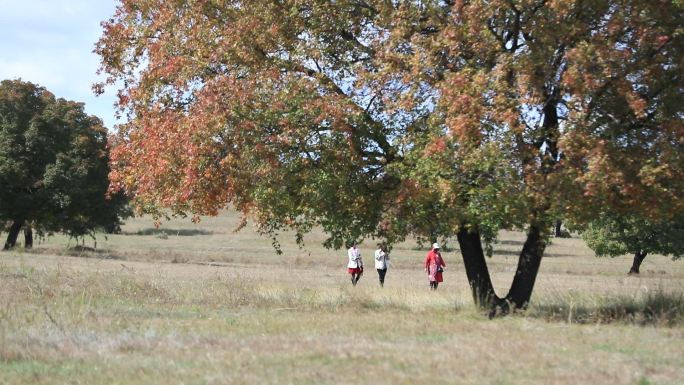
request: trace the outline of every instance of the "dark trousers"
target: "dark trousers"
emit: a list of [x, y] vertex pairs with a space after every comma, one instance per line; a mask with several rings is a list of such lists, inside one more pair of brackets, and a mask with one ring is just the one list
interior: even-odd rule
[[384, 281], [387, 270], [386, 268], [384, 269], [376, 269], [378, 273], [379, 277], [379, 282], [381, 286], [384, 286]]

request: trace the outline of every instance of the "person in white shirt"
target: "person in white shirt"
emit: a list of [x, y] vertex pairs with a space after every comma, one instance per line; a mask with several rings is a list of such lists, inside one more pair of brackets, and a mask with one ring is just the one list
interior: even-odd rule
[[383, 243], [377, 243], [378, 248], [375, 252], [374, 256], [375, 260], [375, 267], [378, 273], [380, 286], [383, 287], [386, 273], [389, 265], [390, 258], [389, 254], [387, 250], [387, 246]]
[[351, 281], [354, 287], [357, 284], [363, 273], [363, 263], [360, 251], [356, 242], [352, 242], [352, 246], [348, 250], [348, 255], [349, 261], [347, 266], [348, 268], [348, 273], [351, 274]]

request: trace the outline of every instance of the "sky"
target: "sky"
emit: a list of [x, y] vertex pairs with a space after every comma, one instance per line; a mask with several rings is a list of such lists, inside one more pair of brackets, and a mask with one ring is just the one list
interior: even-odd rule
[[85, 111], [102, 119], [106, 127], [112, 130], [117, 122], [114, 115], [115, 88], [108, 88], [103, 96], [95, 96], [91, 87], [94, 82], [102, 81], [105, 77], [96, 75], [99, 62], [98, 56], [92, 52], [95, 44], [101, 35], [100, 22], [112, 16], [116, 5], [115, 0], [0, 0], [0, 80], [21, 78], [44, 87], [57, 97], [85, 103]]

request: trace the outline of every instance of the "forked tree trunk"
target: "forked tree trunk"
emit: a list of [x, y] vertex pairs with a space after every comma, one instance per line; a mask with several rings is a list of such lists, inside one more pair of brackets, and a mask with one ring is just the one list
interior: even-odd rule
[[647, 252], [640, 250], [639, 250], [635, 252], [635, 253], [632, 266], [628, 274], [631, 275], [636, 274], [640, 274], [640, 266], [647, 254]]
[[4, 250], [8, 250], [15, 247], [18, 236], [24, 221], [22, 220], [15, 220], [12, 224], [9, 230], [8, 236], [4, 246]]
[[478, 232], [469, 232], [465, 229], [461, 229], [457, 235], [469, 283], [475, 303], [481, 308], [488, 309], [490, 318], [495, 316], [508, 314], [513, 309], [525, 309], [529, 303], [545, 247], [544, 241], [539, 226], [533, 225], [528, 232], [526, 241], [519, 258], [517, 270], [508, 294], [504, 299], [498, 297], [494, 290], [482, 249], [480, 236]]
[[31, 226], [27, 225], [24, 228], [24, 248], [27, 249], [31, 249], [33, 245], [33, 237], [32, 230]]
[[521, 309], [525, 309], [529, 302], [536, 279], [546, 244], [542, 237], [540, 229], [537, 225], [532, 225], [528, 231], [527, 238], [520, 255], [516, 272], [509, 292], [505, 298], [506, 302], [514, 308]]
[[497, 299], [491, 280], [482, 247], [479, 232], [469, 232], [463, 225], [456, 236], [458, 240], [465, 267], [468, 280], [472, 293], [475, 304], [481, 308], [489, 308]]

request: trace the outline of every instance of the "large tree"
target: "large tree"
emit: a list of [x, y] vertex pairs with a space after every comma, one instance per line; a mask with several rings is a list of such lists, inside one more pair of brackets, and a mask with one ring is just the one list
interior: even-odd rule
[[609, 256], [614, 257], [630, 253], [634, 255], [629, 274], [639, 274], [641, 264], [648, 254], [670, 255], [674, 259], [678, 259], [684, 256], [684, 216], [680, 216], [670, 219], [659, 220], [647, 219], [625, 215], [618, 216], [611, 213], [603, 213], [600, 217], [591, 222], [583, 232], [582, 237], [597, 256]]
[[20, 230], [24, 228], [27, 248], [31, 246], [31, 227], [43, 232], [63, 232], [75, 237], [91, 234], [94, 229], [114, 226], [119, 223], [119, 216], [126, 212], [126, 201], [121, 193], [107, 197], [109, 162], [107, 143], [108, 132], [103, 126], [101, 120], [84, 112], [82, 103], [58, 99], [45, 89], [29, 82], [18, 80], [4, 80], [0, 85], [0, 223], [9, 222], [9, 233], [4, 249], [13, 248]]
[[[457, 235], [475, 302], [495, 309], [524, 308], [529, 301], [553, 219], [560, 217], [580, 223], [591, 220], [599, 207], [656, 217], [684, 211], [682, 144], [682, 5], [672, 1], [578, 1], [527, 0], [419, 1], [354, 0], [210, 1], [190, 0], [169, 2], [122, 0], [113, 18], [103, 23], [104, 33], [96, 48], [110, 84], [120, 81], [119, 106], [129, 122], [120, 127], [113, 151], [112, 187], [133, 193], [137, 207], [152, 212], [163, 209], [209, 215], [230, 203], [254, 217], [264, 233], [274, 234], [284, 228], [295, 228], [298, 237], [317, 225], [329, 234], [328, 246], [340, 246], [344, 240], [372, 235], [394, 241], [411, 234], [430, 238]], [[528, 234], [509, 293], [498, 297], [491, 284], [483, 249], [502, 227], [524, 228]]]

